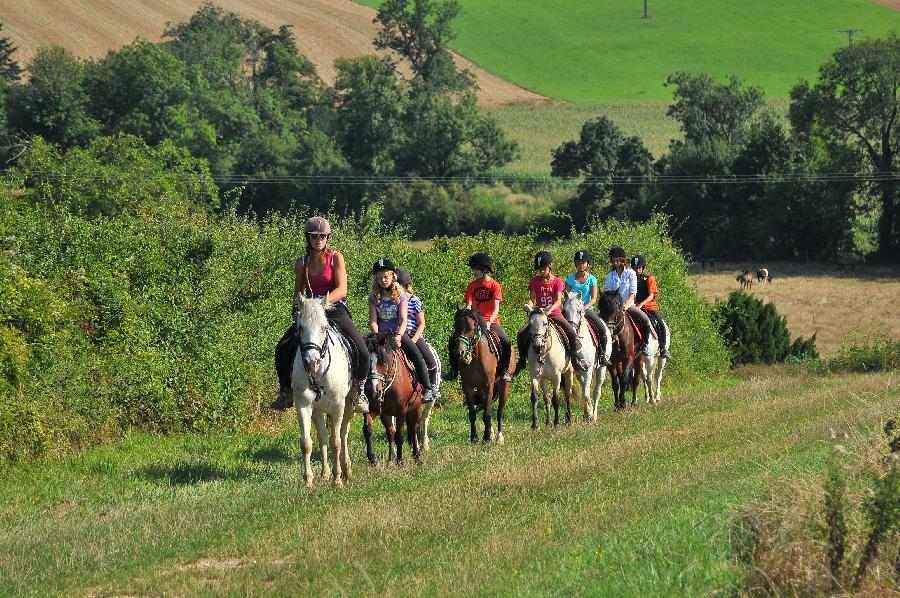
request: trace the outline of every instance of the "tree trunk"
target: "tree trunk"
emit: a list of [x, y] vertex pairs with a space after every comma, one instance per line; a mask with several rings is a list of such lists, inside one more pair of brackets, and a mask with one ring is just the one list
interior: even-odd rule
[[881, 201], [881, 213], [878, 224], [878, 254], [881, 259], [893, 261], [899, 258], [897, 240], [894, 234], [896, 215], [896, 206], [897, 184], [895, 180], [884, 180], [879, 183], [882, 196]]

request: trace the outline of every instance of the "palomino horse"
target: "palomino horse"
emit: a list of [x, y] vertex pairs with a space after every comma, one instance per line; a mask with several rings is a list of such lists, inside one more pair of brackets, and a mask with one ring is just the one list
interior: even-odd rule
[[[321, 477], [325, 480], [333, 475], [334, 486], [343, 487], [342, 477], [348, 481], [351, 477], [351, 466], [348, 441], [348, 428], [353, 415], [353, 402], [349, 396], [351, 392], [351, 359], [349, 347], [337, 329], [330, 327], [325, 314], [329, 299], [305, 299], [300, 295], [295, 301], [296, 324], [300, 345], [293, 362], [291, 381], [301, 435], [301, 446], [304, 462], [304, 478], [307, 488], [313, 485], [311, 462], [312, 443], [311, 436], [311, 422], [315, 421], [322, 459]], [[328, 465], [328, 446], [332, 449], [334, 462], [333, 469]], [[329, 436], [326, 421], [326, 416], [330, 419], [331, 431]]]
[[609, 368], [613, 390], [615, 409], [620, 410], [625, 408], [625, 397], [626, 389], [630, 387], [632, 394], [632, 405], [636, 405], [636, 397], [638, 377], [641, 373], [643, 362], [637, 351], [638, 343], [634, 328], [622, 307], [621, 300], [618, 291], [606, 291], [598, 297], [598, 313], [607, 324], [611, 333], [612, 343], [611, 364]]
[[[454, 328], [453, 339], [456, 343], [458, 355], [458, 367], [463, 393], [467, 402], [470, 425], [470, 442], [477, 445], [476, 414], [478, 408], [483, 409], [484, 434], [482, 438], [482, 442], [490, 442], [493, 436], [492, 423], [492, 403], [496, 397], [498, 403], [497, 418], [497, 444], [504, 444], [503, 425], [506, 403], [509, 393], [509, 383], [503, 379], [502, 373], [497, 371], [499, 359], [490, 349], [488, 329], [480, 312], [458, 307], [454, 317]], [[511, 358], [511, 364], [515, 359], [514, 354]]]
[[538, 309], [534, 309], [529, 303], [523, 307], [529, 315], [529, 323], [531, 343], [528, 350], [527, 360], [531, 381], [532, 429], [537, 430], [537, 404], [539, 393], [545, 400], [545, 426], [550, 427], [550, 400], [548, 396], [548, 384], [552, 393], [552, 403], [554, 411], [554, 426], [559, 427], [559, 394], [562, 385], [566, 399], [566, 423], [571, 423], [571, 405], [569, 396], [573, 385], [573, 369], [560, 333], [555, 326], [551, 326], [548, 316]]
[[[402, 450], [405, 425], [414, 460], [419, 460], [418, 428], [422, 410], [422, 393], [415, 388], [414, 382], [392, 332], [368, 336], [366, 341], [370, 356], [370, 373], [367, 383], [367, 391], [370, 403], [370, 410], [379, 410], [381, 420], [384, 425], [389, 446], [388, 461], [400, 464], [403, 460]], [[376, 460], [372, 444], [372, 425], [373, 417], [371, 412], [365, 416], [364, 434], [369, 462], [374, 465]]]
[[589, 329], [590, 325], [585, 315], [585, 309], [581, 294], [577, 292], [567, 292], [563, 306], [563, 315], [573, 326], [581, 342], [582, 349], [579, 355], [591, 366], [584, 370], [576, 370], [574, 375], [578, 379], [582, 389], [580, 402], [585, 412], [585, 418], [589, 421], [595, 421], [597, 417], [602, 386], [606, 376], [606, 368], [599, 364], [597, 357], [600, 350], [607, 355], [611, 354], [612, 346], [611, 336], [607, 328], [604, 346], [598, 348], [594, 341]]

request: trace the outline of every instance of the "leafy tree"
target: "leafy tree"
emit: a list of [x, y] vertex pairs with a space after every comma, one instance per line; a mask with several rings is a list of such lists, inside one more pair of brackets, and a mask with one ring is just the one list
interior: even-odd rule
[[384, 0], [374, 21], [382, 26], [374, 41], [375, 48], [392, 50], [408, 61], [415, 76], [419, 83], [431, 89], [461, 91], [472, 87], [473, 80], [467, 71], [457, 72], [448, 44], [456, 37], [450, 25], [461, 10], [458, 0]]
[[584, 124], [578, 141], [566, 141], [553, 152], [551, 175], [561, 177], [584, 177], [578, 188], [579, 193], [573, 210], [576, 223], [585, 223], [592, 214], [608, 216], [614, 213], [623, 214], [630, 204], [635, 201], [644, 183], [644, 178], [653, 175], [653, 157], [638, 136], [626, 137], [610, 118], [602, 116]]
[[261, 32], [263, 56], [261, 71], [253, 77], [256, 86], [266, 86], [278, 91], [278, 95], [284, 99], [293, 110], [306, 111], [318, 103], [324, 86], [316, 71], [315, 65], [299, 53], [294, 35], [289, 25], [282, 25], [277, 33], [266, 31]]
[[[17, 48], [12, 43], [9, 37], [0, 36], [0, 87], [5, 83], [14, 83], [18, 81], [22, 73], [22, 69], [19, 65], [17, 61], [13, 60], [13, 56]], [[3, 28], [3, 24], [0, 22], [0, 32]]]
[[744, 140], [752, 118], [764, 101], [764, 95], [761, 89], [754, 87], [744, 88], [740, 79], [730, 76], [727, 84], [717, 84], [709, 74], [692, 75], [681, 71], [668, 77], [667, 85], [675, 85], [674, 101], [667, 110], [667, 115], [679, 121], [687, 141], [698, 144], [718, 139], [722, 139], [731, 144], [737, 144]]
[[900, 110], [900, 40], [894, 32], [885, 39], [864, 40], [835, 52], [829, 61], [820, 67], [818, 81], [813, 85], [803, 81], [791, 91], [790, 119], [795, 129], [805, 135], [820, 138], [826, 142], [826, 149], [831, 151], [845, 145], [859, 152], [866, 158], [869, 171], [887, 174], [877, 182], [881, 211], [878, 224], [878, 254], [887, 259], [900, 259], [900, 212], [897, 208], [897, 174], [900, 169], [900, 126], [897, 121]]
[[403, 119], [406, 94], [391, 65], [372, 55], [353, 58], [339, 59], [335, 62], [337, 76], [334, 86], [336, 98], [336, 123], [338, 143], [354, 171], [360, 174], [382, 175], [395, 173], [397, 154], [404, 141]]
[[10, 86], [7, 91], [6, 108], [9, 129], [22, 131], [30, 135], [40, 135], [48, 140], [66, 147], [85, 143], [100, 132], [101, 124], [88, 113], [89, 98], [85, 90], [84, 64], [65, 49], [58, 47], [41, 47], [27, 69], [29, 76], [24, 84]]

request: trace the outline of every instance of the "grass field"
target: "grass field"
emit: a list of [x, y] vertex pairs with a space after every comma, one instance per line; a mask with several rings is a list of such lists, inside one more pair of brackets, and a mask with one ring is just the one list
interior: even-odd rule
[[842, 344], [857, 342], [862, 338], [882, 335], [895, 339], [900, 338], [900, 306], [896, 301], [900, 288], [900, 268], [861, 265], [853, 272], [842, 272], [839, 266], [830, 264], [809, 264], [779, 263], [747, 264], [722, 264], [703, 270], [695, 269], [688, 282], [710, 301], [727, 298], [730, 292], [740, 287], [735, 277], [746, 268], [754, 272], [761, 266], [767, 266], [773, 276], [772, 284], [754, 282], [751, 292], [765, 301], [773, 302], [781, 315], [785, 316], [792, 335], [808, 337], [817, 332], [817, 347], [822, 355], [833, 356]]
[[[666, 99], [671, 93], [663, 85], [668, 75], [676, 71], [707, 72], [719, 77], [732, 74], [761, 87], [771, 96], [784, 97], [800, 78], [811, 78], [835, 49], [848, 42], [846, 34], [839, 31], [851, 27], [865, 30], [856, 37], [881, 37], [900, 26], [900, 12], [865, 0], [807, 0], [803, 1], [759, 0], [752, 2], [713, 0], [657, 0], [649, 2], [650, 19], [643, 19], [643, 3], [626, 0], [605, 0], [601, 2], [522, 0], [513, 3], [490, 0], [460, 0], [463, 9], [455, 24], [458, 36], [451, 46], [481, 67], [509, 81], [547, 97], [579, 102], [642, 102]], [[362, 4], [377, 7], [381, 0], [364, 0]]]
[[734, 558], [729, 537], [736, 514], [759, 499], [780, 479], [818, 478], [831, 447], [826, 430], [850, 431], [847, 450], [900, 408], [900, 388], [895, 374], [845, 375], [816, 378], [800, 369], [743, 369], [728, 378], [672, 390], [661, 405], [614, 414], [606, 401], [598, 424], [532, 433], [528, 427], [524, 393], [513, 395], [506, 446], [469, 446], [461, 407], [437, 409], [431, 450], [421, 465], [370, 468], [364, 464], [359, 430], [353, 430], [355, 478], [344, 492], [321, 485], [310, 491], [302, 488], [293, 413], [271, 422], [268, 430], [247, 434], [190, 435], [161, 438], [134, 434], [118, 445], [89, 450], [81, 456], [0, 471], [0, 595], [278, 595], [573, 594], [647, 596], [733, 594], [740, 587], [742, 570]]

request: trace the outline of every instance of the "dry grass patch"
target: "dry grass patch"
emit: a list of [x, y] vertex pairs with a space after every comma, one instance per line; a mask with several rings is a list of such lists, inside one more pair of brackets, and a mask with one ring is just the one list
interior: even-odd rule
[[708, 300], [726, 299], [729, 293], [740, 288], [735, 276], [747, 268], [755, 274], [757, 267], [767, 267], [773, 276], [773, 283], [754, 283], [751, 292], [762, 300], [774, 303], [779, 313], [786, 317], [792, 337], [817, 335], [816, 347], [823, 356], [834, 356], [841, 345], [858, 343], [863, 339], [879, 335], [900, 339], [900, 303], [896, 300], [900, 291], [900, 267], [858, 266], [854, 272], [842, 272], [839, 266], [828, 264], [769, 263], [723, 264], [702, 270], [698, 269], [688, 277], [689, 284]]

